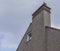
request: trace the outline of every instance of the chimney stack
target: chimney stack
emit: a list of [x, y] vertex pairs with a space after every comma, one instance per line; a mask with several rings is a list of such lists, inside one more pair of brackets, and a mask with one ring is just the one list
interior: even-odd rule
[[[36, 16], [38, 19], [38, 17], [43, 17], [44, 25], [45, 26], [51, 26], [50, 15], [51, 12], [50, 11], [51, 8], [47, 6], [48, 5], [44, 2], [41, 6], [41, 7], [36, 10], [32, 15], [33, 16], [32, 19], [33, 21], [35, 19], [36, 21]], [[40, 13], [42, 12], [42, 16], [41, 15]], [[39, 15], [40, 16], [38, 16], [38, 15]]]

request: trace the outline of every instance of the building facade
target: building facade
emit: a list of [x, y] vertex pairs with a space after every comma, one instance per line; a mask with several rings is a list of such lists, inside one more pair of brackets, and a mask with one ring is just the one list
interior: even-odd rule
[[21, 41], [21, 42], [18, 47], [16, 51], [60, 51], [60, 30], [58, 29], [53, 28], [51, 27], [50, 14], [51, 13], [50, 10], [51, 8], [46, 5], [48, 4], [44, 3], [43, 3], [40, 8], [39, 8], [32, 14], [33, 18], [32, 16], [32, 22], [29, 26], [22, 40]]

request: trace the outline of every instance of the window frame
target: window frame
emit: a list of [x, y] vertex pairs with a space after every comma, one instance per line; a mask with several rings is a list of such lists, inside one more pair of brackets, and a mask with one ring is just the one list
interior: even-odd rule
[[32, 39], [32, 35], [31, 32], [27, 34], [27, 38], [26, 41], [28, 42]]

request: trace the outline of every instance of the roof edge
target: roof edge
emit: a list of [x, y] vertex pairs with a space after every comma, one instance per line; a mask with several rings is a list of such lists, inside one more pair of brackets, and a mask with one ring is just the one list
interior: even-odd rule
[[59, 29], [53, 27], [45, 26], [45, 28], [48, 28], [60, 31], [60, 29]]

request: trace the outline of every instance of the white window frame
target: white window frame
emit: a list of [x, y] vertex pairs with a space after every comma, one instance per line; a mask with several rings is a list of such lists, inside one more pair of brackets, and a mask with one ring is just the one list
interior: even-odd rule
[[32, 36], [31, 38], [31, 33], [29, 34], [27, 34], [27, 42], [31, 40]]

